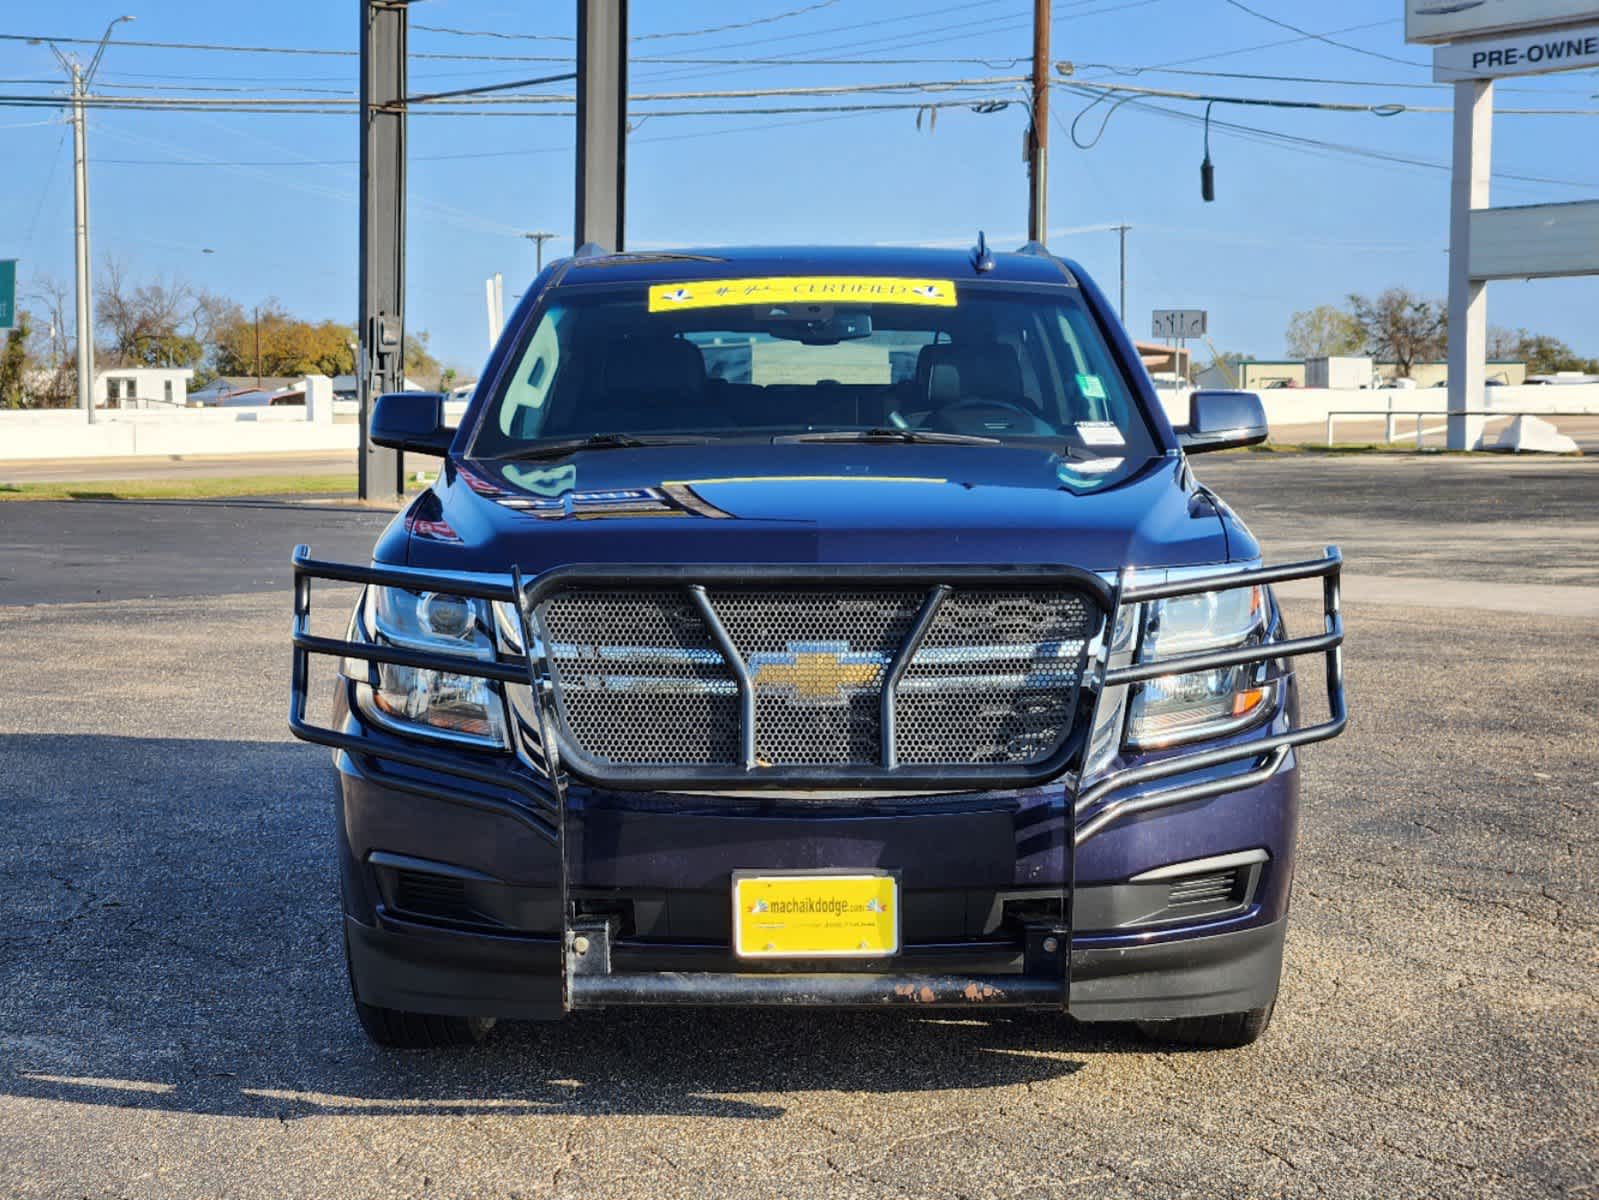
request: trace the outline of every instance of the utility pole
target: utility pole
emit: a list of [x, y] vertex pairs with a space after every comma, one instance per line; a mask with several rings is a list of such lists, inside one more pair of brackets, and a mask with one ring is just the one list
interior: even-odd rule
[[87, 168], [86, 157], [86, 118], [84, 100], [87, 85], [81, 66], [75, 60], [71, 65], [73, 100], [73, 135], [75, 170], [75, 260], [78, 402], [87, 422], [92, 424], [95, 418], [93, 321]]
[[74, 58], [68, 58], [51, 42], [50, 49], [70, 77], [72, 90], [72, 115], [75, 168], [75, 252], [78, 400], [87, 422], [94, 423], [94, 393], [93, 300], [92, 296], [86, 142], [86, 99], [89, 85], [97, 70], [115, 26], [120, 23], [133, 21], [135, 17], [124, 15], [109, 22], [87, 70]]
[[575, 246], [594, 243], [607, 252], [616, 253], [624, 250], [625, 210], [625, 171], [627, 124], [628, 0], [576, 0], [577, 50], [576, 114], [577, 124]]
[[544, 242], [557, 236], [555, 233], [542, 231], [523, 233], [524, 238], [534, 242], [536, 253], [536, 274], [542, 272], [542, 259]]
[[1127, 234], [1131, 226], [1124, 223], [1112, 227], [1118, 232], [1120, 244], [1120, 264], [1119, 317], [1125, 327], [1126, 320], [1127, 251]]
[[1029, 175], [1029, 203], [1028, 240], [1043, 243], [1047, 237], [1048, 129], [1048, 82], [1051, 24], [1051, 0], [1034, 0], [1032, 94], [1031, 119], [1027, 143]]
[[260, 309], [257, 305], [254, 310], [254, 355], [256, 386], [257, 391], [262, 389], [261, 352], [260, 331]]
[[403, 387], [405, 199], [408, 6], [403, 0], [360, 0], [360, 116], [361, 120], [358, 326], [359, 348], [357, 363], [359, 440], [358, 493], [362, 500], [397, 499], [403, 496], [403, 457], [399, 451], [373, 444], [369, 436], [373, 408], [379, 395]]

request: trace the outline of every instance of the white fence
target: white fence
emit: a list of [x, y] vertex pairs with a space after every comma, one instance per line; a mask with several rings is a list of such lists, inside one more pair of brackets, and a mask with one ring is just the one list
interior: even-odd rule
[[[1268, 389], [1260, 393], [1274, 437], [1282, 430], [1294, 426], [1324, 426], [1330, 413], [1340, 413], [1340, 419], [1355, 419], [1349, 414], [1364, 413], [1373, 418], [1386, 418], [1388, 411], [1447, 413], [1447, 388], [1325, 389]], [[1521, 412], [1578, 415], [1599, 413], [1599, 384], [1502, 386], [1485, 389], [1484, 411], [1508, 414]], [[1164, 389], [1159, 393], [1166, 413], [1173, 426], [1186, 424], [1188, 417], [1188, 391]]]
[[[110, 457], [227, 455], [257, 453], [309, 453], [355, 451], [358, 438], [352, 405], [337, 401], [313, 379], [306, 406], [189, 409], [99, 410], [91, 426], [77, 410], [0, 411], [0, 461]], [[1390, 410], [1444, 414], [1447, 408], [1446, 389], [1272, 389], [1260, 393], [1275, 436], [1313, 442], [1320, 431], [1307, 435], [1303, 426], [1324, 426], [1331, 412], [1346, 420], [1354, 412], [1384, 419]], [[1501, 387], [1487, 389], [1485, 409], [1496, 413], [1599, 414], [1599, 384]], [[1174, 426], [1187, 423], [1188, 391], [1160, 389], [1163, 407]], [[466, 402], [453, 400], [445, 404], [446, 420], [459, 421]]]
[[[329, 381], [320, 376], [306, 380], [306, 405], [187, 409], [98, 409], [91, 425], [79, 410], [34, 410], [0, 411], [0, 461], [119, 457], [232, 455], [258, 453], [311, 453], [356, 451], [358, 427], [353, 418], [337, 412]], [[458, 421], [465, 408], [464, 402], [446, 402], [446, 420]]]

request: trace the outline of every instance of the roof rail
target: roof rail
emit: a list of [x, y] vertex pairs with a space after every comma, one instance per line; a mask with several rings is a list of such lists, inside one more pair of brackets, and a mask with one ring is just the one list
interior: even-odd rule
[[972, 265], [977, 272], [988, 272], [993, 270], [995, 265], [993, 256], [987, 245], [985, 234], [980, 229], [977, 242], [972, 251]]
[[1016, 253], [1048, 257], [1053, 257], [1051, 253], [1041, 241], [1035, 240], [1029, 240], [1017, 249]]

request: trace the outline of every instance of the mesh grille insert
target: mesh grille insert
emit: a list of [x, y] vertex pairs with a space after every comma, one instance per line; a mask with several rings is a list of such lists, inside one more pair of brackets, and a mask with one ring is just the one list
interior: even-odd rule
[[[579, 750], [593, 760], [621, 767], [741, 767], [741, 702], [737, 668], [723, 659], [718, 640], [686, 586], [574, 586], [550, 593], [538, 606], [539, 626], [563, 719]], [[906, 767], [1025, 765], [1049, 758], [1071, 733], [1087, 645], [1098, 626], [1098, 608], [1087, 596], [1065, 585], [952, 588], [901, 675], [895, 695], [896, 757]], [[749, 676], [754, 691], [756, 764], [765, 768], [880, 767], [884, 758], [881, 691], [908, 642], [930, 590], [922, 583], [888, 587], [836, 583], [825, 587], [796, 583], [709, 587], [705, 596]]]

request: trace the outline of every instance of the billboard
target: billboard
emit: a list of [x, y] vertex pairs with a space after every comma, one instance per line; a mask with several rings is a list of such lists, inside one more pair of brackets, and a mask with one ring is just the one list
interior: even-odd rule
[[1541, 28], [1599, 18], [1599, 0], [1405, 0], [1407, 42], [1440, 43], [1489, 34]]

